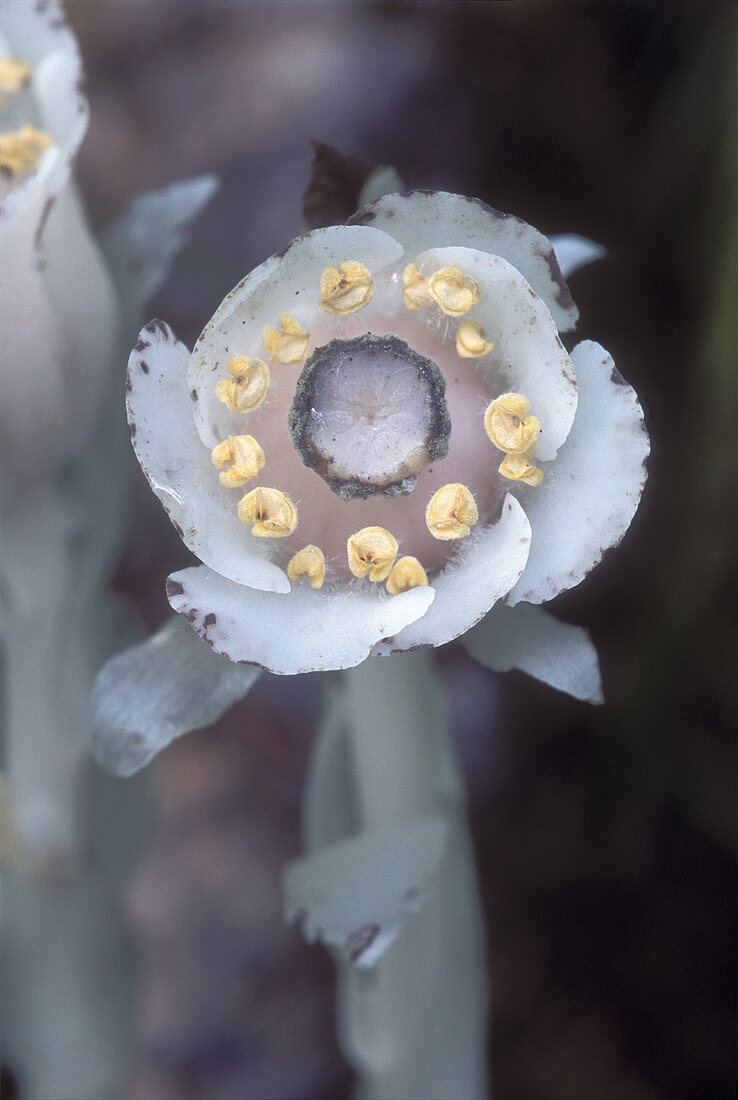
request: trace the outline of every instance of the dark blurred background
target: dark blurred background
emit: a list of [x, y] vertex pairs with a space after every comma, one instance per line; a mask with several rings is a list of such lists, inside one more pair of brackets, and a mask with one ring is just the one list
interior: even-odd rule
[[[468, 775], [471, 818], [486, 909], [492, 994], [490, 1057], [498, 1100], [726, 1100], [734, 1095], [734, 551], [736, 6], [722, 3], [318, 3], [163, 0], [75, 0], [67, 6], [86, 60], [93, 121], [78, 166], [94, 223], [102, 228], [136, 192], [204, 172], [220, 175], [222, 188], [198, 221], [168, 284], [150, 305], [189, 344], [240, 277], [303, 230], [300, 198], [310, 178], [311, 138], [398, 168], [408, 186], [457, 190], [519, 215], [547, 233], [578, 232], [605, 244], [609, 256], [571, 279], [582, 320], [576, 337], [600, 340], [641, 396], [652, 439], [651, 472], [640, 511], [623, 542], [583, 584], [553, 603], [559, 617], [588, 627], [600, 651], [607, 704], [600, 709], [577, 703], [517, 673], [499, 677], [477, 666], [453, 644], [439, 654], [455, 732]], [[127, 1095], [133, 1100], [335, 1100], [349, 1096], [351, 1078], [333, 1039], [332, 966], [320, 947], [309, 948], [280, 921], [279, 869], [299, 850], [299, 799], [320, 698], [320, 677], [267, 677], [212, 730], [184, 737], [151, 766], [155, 823], [126, 896], [141, 956], [141, 994]], [[165, 618], [164, 577], [188, 556], [131, 460], [130, 535], [114, 582], [149, 630]]]

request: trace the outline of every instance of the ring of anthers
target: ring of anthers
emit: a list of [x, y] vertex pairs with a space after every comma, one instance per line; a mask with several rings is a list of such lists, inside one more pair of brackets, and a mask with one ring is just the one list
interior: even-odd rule
[[[14, 130], [0, 132], [0, 175], [13, 181], [35, 170], [38, 166], [43, 152], [53, 144], [50, 135], [29, 124], [24, 124]], [[18, 95], [28, 87], [32, 79], [32, 70], [27, 61], [11, 56], [0, 56], [0, 108], [7, 107], [8, 101], [7, 96]]]
[[[502, 477], [534, 487], [540, 485], [544, 472], [532, 463], [541, 426], [524, 394], [507, 391], [490, 402], [484, 413], [484, 429], [492, 445], [505, 455], [497, 469]], [[409, 555], [398, 558], [398, 542], [388, 529], [367, 525], [347, 539], [347, 565], [353, 576], [384, 584], [392, 596], [429, 582], [419, 559]], [[445, 266], [424, 277], [413, 263], [402, 270], [402, 295], [406, 308], [435, 307], [452, 319], [464, 317], [481, 297], [473, 279], [456, 265]], [[295, 503], [280, 489], [258, 486], [242, 497], [237, 506], [238, 517], [258, 538], [281, 539], [293, 534], [299, 522]], [[364, 264], [347, 259], [321, 272], [318, 305], [328, 313], [341, 316], [362, 310], [373, 298], [373, 277]], [[264, 360], [237, 353], [227, 360], [228, 377], [216, 381], [216, 395], [233, 413], [250, 414], [266, 401], [271, 382], [270, 369]], [[468, 486], [451, 482], [438, 489], [427, 503], [424, 521], [434, 538], [445, 541], [467, 538], [479, 517], [477, 504]], [[225, 488], [241, 487], [257, 475], [266, 462], [263, 449], [252, 435], [227, 436], [210, 454]], [[271, 362], [279, 364], [296, 364], [306, 360], [311, 336], [290, 312], [280, 313], [276, 325], [265, 325], [261, 341]], [[325, 555], [319, 547], [310, 543], [294, 554], [286, 566], [290, 582], [306, 581], [313, 589], [321, 589], [326, 577]], [[480, 359], [494, 350], [480, 323], [466, 319], [458, 324], [455, 341], [458, 357]]]

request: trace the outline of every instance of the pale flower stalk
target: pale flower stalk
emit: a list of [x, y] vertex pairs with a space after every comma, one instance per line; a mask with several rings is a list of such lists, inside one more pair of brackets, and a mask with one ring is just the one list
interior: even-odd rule
[[[121, 331], [136, 331], [142, 301], [162, 278], [180, 237], [181, 226], [213, 189], [208, 180], [140, 200], [112, 233], [120, 253], [127, 249], [137, 276], [109, 268], [88, 228], [72, 175], [73, 162], [89, 122], [79, 50], [57, 1], [12, 0], [0, 6], [0, 360], [0, 487], [3, 513], [2, 620], [4, 718], [3, 813], [5, 947], [2, 956], [3, 1055], [27, 1095], [59, 1100], [98, 1100], [119, 1090], [127, 1054], [132, 991], [130, 950], [108, 877], [120, 874], [120, 867], [102, 866], [89, 854], [100, 847], [99, 828], [118, 836], [130, 829], [130, 820], [90, 819], [90, 798], [99, 779], [91, 774], [88, 746], [90, 688], [101, 661], [119, 644], [120, 621], [104, 594], [122, 534], [125, 431], [116, 395]], [[150, 205], [157, 205], [157, 227], [170, 244], [151, 253]], [[128, 791], [127, 812], [136, 820], [142, 813], [141, 785]], [[125, 846], [116, 840], [113, 848], [120, 863]]]
[[341, 681], [328, 696], [306, 782], [303, 816], [304, 857], [288, 866], [284, 881], [287, 919], [300, 919], [307, 939], [321, 939], [331, 950], [338, 972], [337, 1023], [342, 1050], [358, 1074], [357, 1097], [374, 1100], [421, 1096], [426, 1100], [482, 1100], [486, 1095], [486, 1001], [483, 924], [466, 815], [463, 781], [450, 735], [437, 669], [431, 652], [419, 651], [385, 660], [369, 660], [342, 674]]
[[[0, 484], [3, 505], [2, 624], [5, 739], [4, 804], [9, 862], [4, 875], [3, 1058], [30, 1096], [94, 1098], [111, 1094], [123, 1072], [129, 1006], [128, 959], [120, 925], [109, 911], [111, 900], [98, 872], [83, 863], [88, 824], [81, 811], [86, 773], [84, 730], [89, 717], [86, 696], [109, 623], [96, 607], [110, 546], [89, 539], [86, 510], [95, 487], [76, 460], [92, 443], [115, 358], [118, 319], [113, 284], [86, 225], [70, 171], [87, 126], [88, 106], [81, 92], [82, 68], [77, 46], [58, 4], [37, 5], [19, 0], [0, 10], [0, 323], [4, 335], [0, 355]], [[65, 464], [68, 490], [61, 493], [57, 480]], [[86, 1055], [82, 1037], [96, 1048], [96, 1058]]]
[[[564, 277], [602, 252], [577, 236], [550, 242], [528, 224], [471, 200], [439, 191], [378, 196], [345, 224], [312, 231], [257, 268], [229, 294], [190, 352], [163, 321], [152, 321], [141, 333], [128, 364], [128, 411], [133, 443], [142, 468], [183, 540], [204, 564], [170, 575], [166, 591], [182, 625], [168, 624], [153, 639], [109, 661], [96, 682], [94, 744], [99, 759], [118, 774], [132, 774], [173, 738], [215, 717], [250, 688], [262, 668], [278, 674], [346, 669], [322, 721], [306, 792], [306, 856], [287, 869], [287, 915], [301, 915], [306, 935], [330, 945], [339, 969], [339, 1032], [345, 1054], [359, 1074], [359, 1096], [390, 1099], [402, 1096], [477, 1098], [485, 1096], [483, 946], [463, 800], [429, 655], [417, 651], [460, 639], [473, 657], [494, 670], [518, 668], [582, 700], [603, 701], [597, 655], [585, 630], [558, 622], [539, 605], [582, 580], [627, 529], [644, 487], [648, 439], [638, 401], [603, 348], [587, 340], [567, 352], [558, 334], [573, 330], [578, 316]], [[198, 649], [191, 628], [207, 643]]]

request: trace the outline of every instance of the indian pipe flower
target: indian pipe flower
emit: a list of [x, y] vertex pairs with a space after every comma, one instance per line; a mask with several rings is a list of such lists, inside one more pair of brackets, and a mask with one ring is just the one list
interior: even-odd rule
[[[168, 601], [219, 654], [282, 674], [349, 667], [375, 655], [446, 643], [470, 630], [468, 650], [491, 668], [522, 667], [592, 702], [600, 698], [596, 656], [575, 642], [570, 672], [558, 684], [553, 651], [574, 631], [532, 607], [579, 583], [628, 527], [643, 489], [648, 440], [638, 401], [602, 346], [586, 340], [568, 354], [558, 335], [574, 328], [578, 316], [551, 242], [526, 223], [468, 198], [441, 192], [413, 192], [372, 201], [344, 225], [310, 231], [252, 272], [226, 297], [190, 353], [164, 322], [154, 321], [143, 330], [128, 363], [128, 410], [134, 446], [144, 472], [187, 546], [204, 563], [169, 576]], [[568, 237], [556, 244], [568, 272], [597, 255], [590, 243]]]
[[112, 284], [98, 249], [88, 229], [72, 177], [72, 164], [87, 128], [89, 111], [82, 89], [83, 73], [78, 47], [58, 0], [11, 0], [0, 5], [0, 254], [0, 326], [3, 336], [0, 352], [0, 465], [5, 483], [14, 489], [34, 481], [49, 482], [63, 460], [78, 451], [94, 427], [108, 367], [112, 364], [118, 321]]

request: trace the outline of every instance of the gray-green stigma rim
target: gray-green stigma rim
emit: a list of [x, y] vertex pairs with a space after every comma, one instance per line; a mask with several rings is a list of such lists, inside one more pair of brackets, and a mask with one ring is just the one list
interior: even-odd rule
[[[406, 342], [391, 334], [378, 335], [368, 333], [349, 339], [335, 339], [315, 349], [307, 361], [296, 384], [294, 399], [286, 419], [292, 442], [305, 465], [316, 472], [341, 499], [365, 499], [374, 495], [394, 496], [408, 493], [414, 488], [420, 469], [447, 456], [451, 423], [445, 398], [446, 384], [443, 374], [434, 361], [415, 352]], [[323, 372], [335, 368], [340, 362], [359, 354], [391, 355], [414, 366], [426, 389], [426, 436], [423, 443], [424, 461], [412, 474], [401, 470], [384, 481], [368, 481], [336, 474], [334, 458], [319, 449], [311, 434], [316, 418], [317, 392]]]

